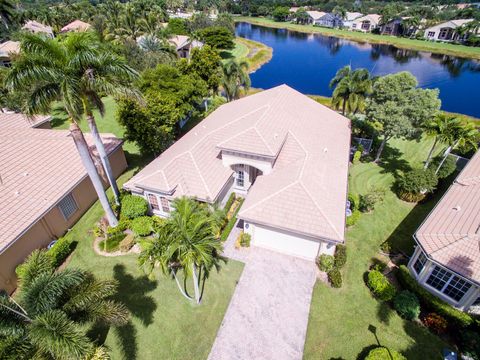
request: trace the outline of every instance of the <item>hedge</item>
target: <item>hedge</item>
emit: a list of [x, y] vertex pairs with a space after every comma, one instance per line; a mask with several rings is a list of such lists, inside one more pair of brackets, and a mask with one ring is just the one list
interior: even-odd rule
[[220, 237], [221, 241], [226, 241], [235, 224], [237, 220], [237, 215], [243, 203], [244, 199], [242, 197], [239, 201], [239, 205], [236, 210], [232, 217], [228, 222], [222, 233]]
[[229, 197], [226, 203], [225, 204], [224, 208], [227, 213], [230, 209], [232, 205], [236, 198], [236, 196], [235, 192], [232, 192]]
[[148, 205], [147, 201], [143, 198], [139, 196], [131, 195], [126, 195], [122, 198], [121, 205], [121, 217], [125, 217], [129, 219], [132, 219], [146, 215], [148, 211]]
[[373, 293], [379, 300], [386, 301], [390, 301], [395, 296], [396, 290], [395, 288], [381, 272], [377, 270], [371, 270], [368, 274], [368, 280], [367, 284], [370, 289]]
[[456, 309], [452, 306], [441, 300], [429, 292], [420, 285], [418, 283], [410, 274], [409, 269], [404, 265], [400, 265], [398, 278], [403, 287], [416, 294], [420, 300], [421, 304], [438, 314], [446, 318], [449, 322], [461, 327], [469, 327], [475, 320], [468, 314]]
[[385, 347], [377, 347], [369, 352], [367, 356], [363, 359], [366, 360], [407, 360], [407, 358], [403, 356], [403, 355], [396, 351]]
[[408, 320], [412, 320], [418, 318], [420, 311], [420, 306], [419, 301], [417, 297], [414, 293], [407, 290], [403, 290], [397, 295], [394, 300], [394, 306], [399, 315], [404, 318]]
[[346, 246], [342, 244], [338, 244], [340, 245], [336, 245], [336, 248], [334, 256], [334, 266], [340, 269], [346, 264], [347, 258]]
[[342, 277], [341, 273], [338, 268], [334, 268], [327, 273], [328, 277], [328, 279], [330, 282], [332, 287], [335, 288], [341, 288], [342, 286]]
[[46, 252], [52, 259], [53, 266], [56, 268], [60, 266], [66, 259], [72, 251], [72, 243], [66, 238], [62, 237]]
[[334, 267], [334, 263], [335, 261], [333, 256], [326, 254], [321, 254], [317, 259], [317, 265], [320, 270], [320, 271], [327, 272], [331, 271]]
[[134, 219], [130, 222], [130, 228], [136, 235], [141, 236], [146, 236], [150, 235], [153, 231], [153, 221], [152, 217], [146, 216], [141, 216], [143, 217], [138, 217]]

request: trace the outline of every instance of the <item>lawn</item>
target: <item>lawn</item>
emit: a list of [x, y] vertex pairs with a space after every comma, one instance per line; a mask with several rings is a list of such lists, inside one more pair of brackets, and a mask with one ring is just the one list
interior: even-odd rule
[[246, 61], [249, 66], [249, 73], [253, 72], [259, 69], [263, 65], [271, 60], [273, 52], [273, 49], [269, 47], [262, 43], [240, 37], [236, 37], [235, 42], [235, 48], [231, 50], [227, 51], [222, 51], [220, 55], [223, 59], [224, 62], [232, 58], [239, 62], [242, 61]]
[[316, 33], [348, 39], [361, 42], [377, 43], [393, 45], [400, 48], [438, 53], [476, 59], [480, 59], [480, 47], [472, 47], [461, 45], [438, 42], [419, 40], [385, 35], [381, 35], [338, 29], [329, 28], [310, 25], [301, 25], [288, 22], [277, 22], [273, 20], [265, 18], [236, 16], [234, 21], [241, 22], [247, 22], [258, 25], [277, 28], [282, 28], [301, 32]]
[[411, 166], [420, 166], [431, 145], [431, 141], [418, 142], [395, 140], [390, 142], [381, 165], [370, 163], [361, 163], [351, 168], [349, 188], [351, 192], [365, 193], [371, 184], [384, 186], [388, 190], [384, 201], [370, 214], [363, 214], [357, 224], [348, 231], [347, 236], [348, 260], [344, 270], [344, 283], [342, 289], [333, 289], [320, 282], [315, 285], [311, 306], [304, 356], [305, 359], [355, 359], [377, 343], [374, 334], [368, 330], [371, 325], [375, 326], [378, 342], [382, 345], [401, 351], [410, 359], [441, 359], [441, 349], [447, 345], [424, 328], [412, 322], [404, 321], [388, 306], [374, 299], [364, 282], [364, 275], [372, 261], [379, 253], [379, 245], [387, 239], [392, 242], [395, 248], [411, 254], [413, 250], [412, 234], [434, 205], [439, 196], [423, 204], [415, 206], [399, 200], [391, 190], [396, 169], [407, 169]]
[[[71, 239], [77, 244], [68, 264], [69, 267], [79, 267], [90, 271], [100, 278], [114, 278], [120, 283], [116, 299], [126, 305], [131, 314], [131, 322], [120, 328], [95, 327], [91, 332], [101, 343], [105, 342], [111, 353], [113, 359], [206, 359], [209, 353], [243, 268], [243, 263], [231, 261], [224, 265], [219, 273], [213, 272], [206, 283], [204, 298], [200, 306], [193, 305], [181, 296], [173, 280], [156, 272], [156, 280], [148, 279], [137, 264], [137, 255], [132, 254], [119, 257], [105, 257], [95, 254], [92, 247], [94, 238], [91, 230], [104, 212], [97, 201], [84, 215], [67, 235]], [[106, 116], [102, 119], [96, 114], [97, 121], [100, 132], [110, 132], [123, 137], [123, 129], [115, 120], [115, 103], [113, 99], [105, 98]], [[124, 146], [130, 166], [129, 170], [118, 179], [119, 186], [130, 178], [138, 168], [149, 160], [141, 157], [135, 144], [127, 142]], [[64, 129], [69, 128], [65, 118], [60, 112], [56, 112], [52, 124], [55, 128]], [[87, 123], [83, 122], [81, 128], [87, 131]]]

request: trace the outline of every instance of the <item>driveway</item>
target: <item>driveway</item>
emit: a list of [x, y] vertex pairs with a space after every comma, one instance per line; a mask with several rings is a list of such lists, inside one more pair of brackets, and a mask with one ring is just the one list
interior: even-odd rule
[[210, 360], [228, 360], [239, 359], [243, 360], [260, 359], [290, 360], [302, 358], [308, 320], [311, 297], [316, 275], [315, 264], [300, 259], [255, 247], [248, 249], [236, 250], [242, 256], [232, 256], [231, 251], [232, 239], [228, 239], [226, 246], [226, 255], [239, 259], [246, 264], [209, 356]]

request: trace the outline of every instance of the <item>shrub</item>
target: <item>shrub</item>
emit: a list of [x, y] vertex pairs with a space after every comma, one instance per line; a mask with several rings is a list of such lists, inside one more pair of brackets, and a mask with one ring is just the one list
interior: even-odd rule
[[361, 158], [362, 152], [360, 150], [356, 150], [354, 153], [353, 158], [353, 164], [355, 164], [359, 163]]
[[463, 328], [467, 327], [473, 323], [473, 318], [468, 314], [456, 309], [430, 293], [418, 284], [416, 280], [411, 276], [409, 270], [405, 265], [401, 265], [398, 274], [398, 278], [404, 288], [409, 290], [417, 295], [421, 302], [425, 307], [446, 318], [448, 322]]
[[404, 318], [408, 320], [412, 320], [417, 318], [420, 312], [420, 306], [419, 301], [416, 295], [408, 290], [404, 290], [397, 295], [394, 300], [394, 306], [399, 315]]
[[380, 246], [381, 251], [387, 254], [388, 254], [392, 251], [392, 247], [390, 242], [389, 240], [385, 240]]
[[122, 232], [130, 228], [130, 219], [124, 217], [120, 219], [118, 224], [116, 228], [118, 232]]
[[373, 293], [379, 300], [386, 301], [390, 301], [394, 297], [396, 292], [395, 288], [381, 272], [377, 270], [371, 270], [368, 274], [368, 286]]
[[247, 233], [242, 233], [242, 235], [240, 241], [240, 245], [243, 247], [250, 247], [251, 237], [251, 235]]
[[360, 211], [365, 212], [369, 212], [373, 210], [374, 210], [376, 204], [384, 200], [385, 192], [386, 192], [384, 188], [378, 187], [371, 187], [368, 191], [366, 195], [360, 196], [359, 209]]
[[151, 217], [152, 221], [152, 228], [154, 232], [159, 233], [163, 227], [166, 223], [166, 220], [163, 218], [157, 216], [153, 216]]
[[351, 215], [347, 217], [346, 218], [346, 223], [347, 227], [353, 226], [359, 219], [361, 214], [359, 210], [353, 210]]
[[[456, 161], [454, 157], [452, 156], [447, 156], [447, 157], [442, 166], [439, 170], [437, 174], [438, 179], [442, 179], [446, 178], [455, 172], [456, 168]], [[429, 167], [432, 171], [436, 171], [443, 157], [439, 155], [439, 157], [434, 158], [432, 162], [430, 163]]]
[[332, 287], [337, 288], [341, 288], [342, 284], [342, 278], [341, 273], [338, 268], [334, 268], [327, 273], [328, 277], [328, 279], [330, 282]]
[[52, 262], [55, 267], [59, 267], [65, 260], [69, 256], [72, 251], [72, 243], [68, 239], [63, 237], [58, 240], [46, 253], [52, 258]]
[[441, 316], [435, 313], [429, 313], [424, 317], [423, 322], [427, 327], [437, 334], [442, 334], [446, 332], [448, 325], [448, 323], [446, 319], [445, 319]]
[[227, 224], [222, 233], [220, 237], [221, 241], [226, 241], [237, 220], [236, 216], [244, 200], [245, 199], [241, 198], [237, 201], [239, 201], [239, 204], [236, 209], [234, 213], [230, 219], [229, 219]]
[[145, 216], [148, 211], [148, 205], [147, 201], [143, 198], [139, 196], [131, 195], [126, 195], [122, 198], [121, 207], [121, 216], [129, 219], [133, 219], [139, 217]]
[[348, 199], [350, 203], [350, 208], [352, 211], [353, 213], [353, 210], [357, 210], [359, 209], [360, 197], [358, 194], [353, 193], [349, 193], [348, 195]]
[[377, 347], [369, 352], [367, 356], [366, 355], [365, 360], [407, 360], [407, 358], [403, 356], [403, 355], [396, 351], [385, 347]]
[[230, 209], [232, 205], [236, 198], [236, 194], [233, 192], [232, 192], [229, 197], [226, 203], [225, 204], [224, 209], [228, 212]]
[[120, 241], [119, 246], [120, 251], [124, 252], [128, 252], [133, 246], [135, 243], [135, 238], [134, 234], [127, 234], [124, 239]]
[[141, 216], [143, 217], [138, 217], [132, 220], [131, 223], [131, 229], [136, 235], [141, 236], [147, 236], [151, 234], [153, 230], [153, 221], [151, 217], [147, 216]]
[[346, 246], [342, 244], [338, 244], [340, 245], [336, 245], [336, 248], [334, 258], [334, 263], [335, 267], [339, 269], [343, 267], [346, 264], [347, 258]]
[[327, 273], [333, 269], [334, 267], [334, 261], [335, 261], [333, 256], [325, 254], [321, 254], [317, 259], [317, 264], [320, 270]]
[[127, 235], [121, 232], [120, 232], [108, 237], [99, 243], [99, 248], [103, 251], [110, 252], [114, 252], [119, 250], [119, 245], [121, 242], [126, 236]]
[[398, 196], [403, 200], [410, 202], [416, 202], [422, 200], [425, 196], [425, 194], [433, 191], [438, 183], [438, 179], [433, 170], [431, 169], [415, 169], [404, 174], [398, 178], [396, 184], [398, 191]]

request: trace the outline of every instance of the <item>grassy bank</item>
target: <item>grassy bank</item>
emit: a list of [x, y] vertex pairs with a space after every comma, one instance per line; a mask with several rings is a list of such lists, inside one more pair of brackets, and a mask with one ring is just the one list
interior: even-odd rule
[[234, 49], [229, 51], [225, 51], [221, 53], [222, 58], [225, 60], [233, 58], [238, 61], [246, 61], [249, 66], [249, 72], [253, 72], [259, 69], [263, 65], [271, 60], [273, 52], [273, 49], [259, 42], [254, 41], [239, 37], [234, 40], [236, 45]]
[[317, 33], [325, 35], [348, 39], [353, 41], [393, 45], [397, 47], [413, 50], [423, 51], [469, 58], [480, 60], [480, 47], [471, 47], [460, 45], [411, 39], [384, 35], [379, 35], [368, 33], [356, 32], [347, 30], [326, 28], [310, 25], [302, 25], [285, 22], [276, 22], [270, 19], [251, 17], [235, 17], [235, 21], [240, 22], [245, 22], [275, 28], [279, 28], [308, 33]]

